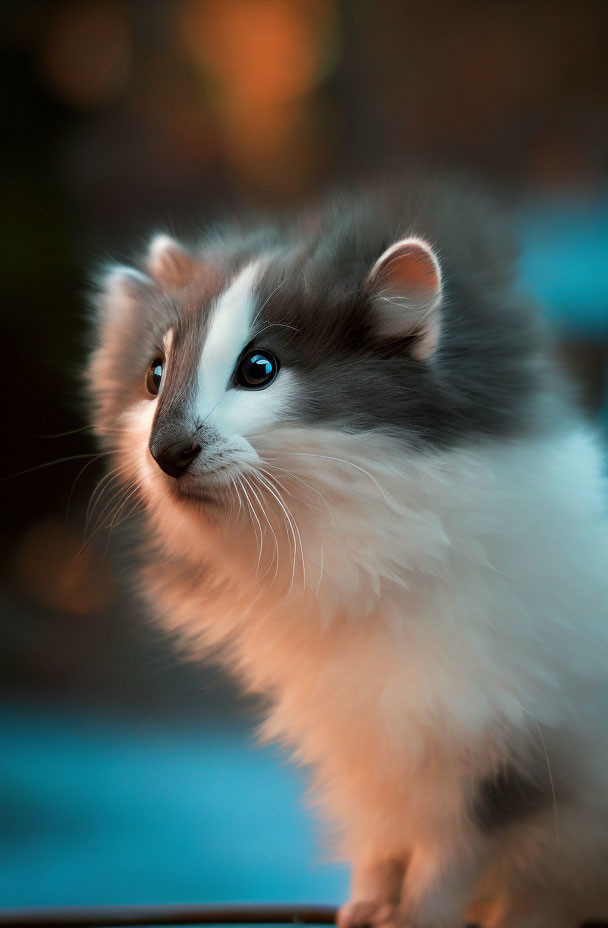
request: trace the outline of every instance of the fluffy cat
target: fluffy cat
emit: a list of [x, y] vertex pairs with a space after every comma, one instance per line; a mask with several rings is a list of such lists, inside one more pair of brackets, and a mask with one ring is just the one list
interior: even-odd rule
[[145, 504], [140, 587], [166, 629], [178, 634], [192, 655], [218, 652], [248, 690], [265, 695], [270, 709], [263, 733], [290, 746], [296, 760], [312, 767], [317, 794], [337, 832], [338, 848], [353, 865], [351, 900], [339, 910], [340, 927], [456, 928], [469, 918], [488, 928], [573, 928], [586, 918], [608, 915], [608, 737], [607, 733], [608, 539], [598, 443], [554, 371], [534, 305], [517, 287], [514, 250], [491, 206], [470, 191], [413, 182], [406, 188], [335, 200], [327, 209], [274, 229], [224, 229], [191, 249], [158, 234], [137, 266], [107, 268], [96, 295], [96, 335], [89, 373], [95, 427], [126, 482]]

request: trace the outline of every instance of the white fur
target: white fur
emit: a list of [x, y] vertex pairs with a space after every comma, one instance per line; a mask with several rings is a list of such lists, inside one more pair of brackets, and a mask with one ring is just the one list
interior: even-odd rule
[[[572, 927], [591, 914], [592, 893], [605, 905], [608, 796], [604, 692], [608, 654], [606, 592], [607, 545], [600, 457], [593, 437], [584, 430], [557, 437], [421, 455], [380, 434], [351, 436], [329, 431], [284, 428], [258, 435], [254, 443], [260, 458], [284, 488], [279, 493], [297, 522], [298, 536], [291, 532], [272, 495], [257, 483], [266, 511], [261, 544], [247, 508], [216, 522], [154, 490], [149, 511], [169, 554], [209, 568], [208, 580], [188, 590], [150, 577], [152, 600], [164, 604], [166, 622], [195, 652], [222, 643], [246, 686], [270, 696], [273, 704], [264, 732], [289, 744], [300, 761], [313, 765], [319, 797], [342, 830], [342, 849], [355, 863], [354, 894], [388, 863], [410, 861], [403, 879], [403, 912], [422, 926], [455, 925], [475, 898], [486, 891], [491, 903], [483, 916], [488, 926], [561, 925]], [[570, 773], [569, 800], [538, 816], [497, 843], [481, 841], [463, 809], [462, 786], [490, 772], [513, 743], [525, 754], [530, 739], [543, 742], [549, 777], [553, 762]]]
[[249, 334], [254, 303], [252, 290], [259, 267], [259, 262], [253, 262], [240, 272], [226, 291], [217, 299], [212, 311], [208, 334], [203, 348], [200, 365], [200, 402], [203, 415], [209, 415], [225, 393], [234, 370], [236, 361], [250, 338]]

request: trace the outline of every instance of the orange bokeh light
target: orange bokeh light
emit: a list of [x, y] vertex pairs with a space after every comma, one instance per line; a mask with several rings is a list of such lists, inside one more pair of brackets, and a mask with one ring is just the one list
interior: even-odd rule
[[337, 14], [333, 0], [307, 0], [301, 3], [290, 0], [184, 0], [177, 23], [177, 36], [186, 54], [201, 70], [208, 88], [210, 105], [224, 157], [243, 179], [280, 197], [300, 192], [318, 171], [327, 151], [326, 137], [331, 134], [312, 95], [335, 61]]
[[178, 29], [183, 46], [192, 58], [213, 72], [222, 83], [224, 90], [255, 103], [281, 102], [299, 97], [309, 92], [323, 76], [322, 59], [334, 18], [334, 5], [326, 0], [308, 0], [304, 3], [297, 3], [292, 0], [186, 0], [182, 8]]

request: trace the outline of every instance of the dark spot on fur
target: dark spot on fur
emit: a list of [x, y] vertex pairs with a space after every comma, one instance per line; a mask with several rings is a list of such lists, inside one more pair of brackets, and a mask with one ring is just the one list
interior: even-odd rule
[[553, 801], [551, 785], [546, 773], [540, 771], [538, 776], [521, 774], [512, 764], [507, 764], [493, 775], [480, 781], [470, 803], [470, 815], [477, 826], [484, 834], [491, 835], [551, 805]]

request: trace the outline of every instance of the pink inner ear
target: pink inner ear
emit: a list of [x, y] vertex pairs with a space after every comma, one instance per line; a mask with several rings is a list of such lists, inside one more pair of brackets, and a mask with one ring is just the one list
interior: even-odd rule
[[441, 277], [438, 263], [429, 246], [420, 240], [410, 239], [395, 244], [385, 251], [376, 264], [370, 276], [370, 283], [379, 290], [390, 296], [399, 296], [411, 305], [430, 307], [436, 303], [440, 293]]
[[369, 275], [367, 284], [377, 308], [379, 330], [388, 337], [416, 336], [411, 349], [413, 356], [422, 360], [428, 358], [438, 346], [440, 328], [439, 307], [442, 289], [439, 263], [430, 246], [421, 239], [409, 238], [396, 243], [382, 254]]

